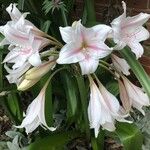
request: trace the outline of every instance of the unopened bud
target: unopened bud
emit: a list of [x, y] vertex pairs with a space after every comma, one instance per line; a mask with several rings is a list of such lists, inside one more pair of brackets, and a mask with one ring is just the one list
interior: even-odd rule
[[26, 72], [25, 77], [25, 79], [30, 80], [34, 80], [40, 78], [45, 75], [48, 71], [54, 67], [56, 63], [55, 61], [51, 61], [49, 62], [43, 63], [43, 64], [37, 67], [33, 67], [33, 68]]
[[17, 89], [20, 91], [24, 91], [28, 89], [38, 82], [39, 80], [39, 78], [36, 79], [32, 80], [29, 80], [25, 79], [18, 85]]

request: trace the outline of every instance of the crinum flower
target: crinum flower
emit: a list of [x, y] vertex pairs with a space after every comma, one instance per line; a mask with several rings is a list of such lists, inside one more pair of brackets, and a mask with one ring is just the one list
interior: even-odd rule
[[41, 37], [45, 34], [44, 33], [35, 27], [32, 23], [25, 19], [25, 18], [28, 13], [21, 14], [21, 12], [16, 8], [16, 4], [10, 4], [8, 8], [6, 9], [10, 16], [12, 20], [7, 22], [7, 24], [3, 26], [0, 27], [0, 31], [4, 36], [5, 37], [3, 41], [1, 41], [0, 45], [10, 45], [9, 47], [9, 51], [10, 51], [6, 57], [3, 62], [6, 63], [13, 63], [15, 64], [11, 67], [14, 69], [21, 67], [25, 63], [28, 61], [31, 65], [36, 66], [37, 66], [42, 63], [41, 62], [39, 51], [44, 47], [49, 44], [49, 40], [45, 38]]
[[142, 110], [143, 106], [148, 106], [150, 105], [150, 101], [148, 96], [141, 88], [136, 86], [132, 83], [124, 76], [122, 76], [122, 80], [119, 80], [120, 97], [121, 100], [124, 108], [128, 113], [131, 109], [133, 107], [137, 109], [144, 115], [145, 113], [143, 109]]
[[68, 64], [75, 63], [79, 62], [79, 64], [81, 68], [82, 74], [89, 74], [95, 72], [96, 68], [97, 69], [99, 61], [99, 59], [105, 57], [111, 53], [112, 49], [107, 46], [104, 42], [106, 40], [107, 36], [111, 31], [111, 28], [105, 25], [97, 25], [93, 27], [89, 28], [85, 28], [81, 23], [81, 21], [78, 21], [73, 23], [72, 27], [60, 27], [60, 31], [62, 38], [66, 44], [61, 50], [57, 62], [59, 64]]
[[90, 90], [91, 88], [90, 99], [88, 109], [88, 115], [90, 124], [90, 128], [93, 128], [95, 132], [95, 137], [97, 137], [100, 129], [100, 126], [102, 126], [102, 128], [107, 130], [110, 131], [114, 131], [115, 129], [115, 120], [122, 122], [126, 122], [131, 123], [130, 121], [123, 119], [128, 116], [128, 114], [124, 114], [124, 110], [123, 109], [120, 105], [119, 102], [116, 97], [109, 92], [100, 82], [98, 83], [99, 87], [98, 88], [92, 78], [90, 78]]
[[39, 94], [32, 102], [28, 107], [26, 113], [26, 115], [22, 122], [20, 126], [15, 126], [18, 128], [25, 128], [27, 134], [32, 132], [40, 125], [45, 128], [50, 129], [48, 130], [53, 131], [57, 128], [52, 127], [48, 127], [48, 126], [45, 119], [45, 93], [47, 86], [49, 82], [47, 82], [42, 89]]
[[113, 31], [113, 32], [112, 36], [114, 41], [117, 45], [114, 48], [114, 49], [119, 50], [125, 47], [126, 45], [130, 47], [133, 53], [135, 53], [137, 60], [142, 55], [144, 50], [143, 49], [142, 45], [139, 42], [143, 41], [149, 38], [149, 34], [148, 30], [145, 29], [142, 25], [147, 22], [150, 17], [150, 14], [145, 13], [141, 13], [135, 16], [131, 17], [126, 17], [126, 6], [125, 2], [122, 2], [124, 11], [122, 15], [121, 15], [117, 18], [113, 20], [111, 24]]
[[130, 75], [129, 68], [130, 70], [130, 67], [125, 59], [119, 57], [113, 54], [111, 54], [111, 57], [113, 65], [118, 72], [121, 72], [126, 75]]

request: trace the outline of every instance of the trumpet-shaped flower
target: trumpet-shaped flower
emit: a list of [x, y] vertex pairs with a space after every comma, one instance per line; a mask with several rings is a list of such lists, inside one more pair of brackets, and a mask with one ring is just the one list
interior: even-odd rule
[[136, 86], [129, 81], [126, 77], [122, 76], [123, 81], [119, 80], [120, 96], [123, 106], [127, 112], [130, 111], [131, 107], [133, 107], [137, 109], [144, 115], [145, 113], [143, 109], [141, 108], [144, 106], [149, 106], [150, 104], [148, 96], [142, 89]]
[[147, 22], [150, 17], [150, 15], [146, 13], [141, 13], [135, 16], [131, 17], [126, 17], [126, 6], [125, 2], [122, 2], [124, 11], [124, 13], [120, 16], [112, 21], [111, 25], [113, 30], [113, 37], [114, 41], [117, 45], [113, 48], [119, 50], [125, 47], [126, 45], [130, 47], [132, 51], [133, 52], [135, 53], [137, 60], [143, 53], [143, 48], [141, 44], [139, 42], [143, 41], [149, 38], [149, 33], [142, 25], [146, 22]]
[[125, 59], [121, 58], [120, 58], [117, 56], [113, 54], [111, 56], [112, 62], [114, 66], [117, 70], [117, 71], [121, 72], [126, 75], [130, 75], [129, 68], [130, 70], [130, 67], [126, 61]]
[[41, 62], [39, 51], [48, 44], [49, 44], [49, 41], [46, 39], [42, 37], [42, 31], [41, 31], [35, 27], [32, 23], [25, 19], [27, 13], [21, 14], [19, 10], [16, 8], [16, 4], [10, 4], [10, 6], [6, 9], [10, 16], [12, 20], [7, 22], [7, 24], [3, 26], [0, 27], [0, 31], [5, 37], [3, 41], [1, 41], [0, 45], [10, 45], [9, 48], [10, 51], [6, 57], [3, 62], [6, 63], [13, 63], [15, 64], [11, 67], [14, 69], [21, 67], [28, 61], [31, 65], [36, 66], [37, 66], [42, 63]]
[[28, 107], [26, 114], [26, 115], [20, 126], [15, 126], [18, 128], [25, 128], [27, 134], [32, 132], [40, 125], [45, 128], [45, 127], [51, 131], [53, 131], [57, 128], [52, 127], [48, 127], [48, 126], [45, 119], [45, 91], [47, 86], [47, 82], [46, 84], [43, 88], [39, 94], [32, 102]]
[[77, 22], [73, 23], [72, 27], [63, 27], [65, 28], [60, 27], [60, 31], [62, 38], [66, 44], [61, 50], [57, 62], [59, 64], [68, 64], [75, 63], [79, 62], [81, 68], [82, 74], [88, 74], [92, 73], [97, 69], [99, 61], [99, 59], [104, 57], [110, 54], [112, 50], [112, 49], [107, 46], [104, 42], [111, 31], [111, 28], [105, 25], [97, 25], [91, 28], [86, 28], [81, 24], [81, 20]]
[[31, 65], [27, 62], [23, 64], [22, 67], [21, 67], [14, 69], [10, 69], [5, 63], [4, 67], [9, 74], [7, 75], [6, 76], [7, 80], [8, 78], [9, 83], [14, 83], [19, 84], [20, 80], [21, 82], [22, 76], [28, 69], [29, 69]]
[[88, 115], [90, 123], [90, 127], [95, 129], [95, 137], [97, 137], [101, 125], [102, 126], [104, 130], [105, 129], [109, 131], [114, 131], [115, 129], [115, 120], [123, 122], [129, 122], [129, 123], [131, 122], [124, 119], [124, 118], [128, 116], [127, 114], [123, 114], [123, 110], [115, 96], [113, 95], [108, 91], [106, 89], [100, 82], [99, 85], [99, 89], [92, 79], [90, 79], [90, 86], [91, 90], [89, 106], [88, 107]]

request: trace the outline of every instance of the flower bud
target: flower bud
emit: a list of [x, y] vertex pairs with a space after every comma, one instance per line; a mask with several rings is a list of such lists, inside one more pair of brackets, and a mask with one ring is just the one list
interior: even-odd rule
[[54, 67], [56, 63], [55, 61], [52, 61], [44, 63], [43, 64], [37, 67], [34, 67], [26, 72], [25, 77], [25, 79], [30, 80], [34, 80], [40, 78], [45, 75], [48, 71]]
[[39, 78], [36, 79], [32, 80], [30, 80], [24, 79], [17, 87], [18, 90], [20, 91], [24, 91], [28, 89], [38, 82], [39, 80]]

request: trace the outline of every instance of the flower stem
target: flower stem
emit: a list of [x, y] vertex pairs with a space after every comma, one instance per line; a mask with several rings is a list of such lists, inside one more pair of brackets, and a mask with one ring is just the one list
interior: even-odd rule
[[[102, 64], [100, 64], [98, 65], [104, 68], [104, 69], [108, 71], [114, 76], [116, 77], [114, 78], [120, 79], [115, 75], [116, 74], [112, 71], [106, 66]], [[117, 73], [118, 73], [118, 72], [117, 71]]]
[[45, 33], [44, 32], [44, 36], [50, 39], [50, 41], [57, 43], [57, 44], [60, 48], [63, 47], [63, 44], [53, 37]]

